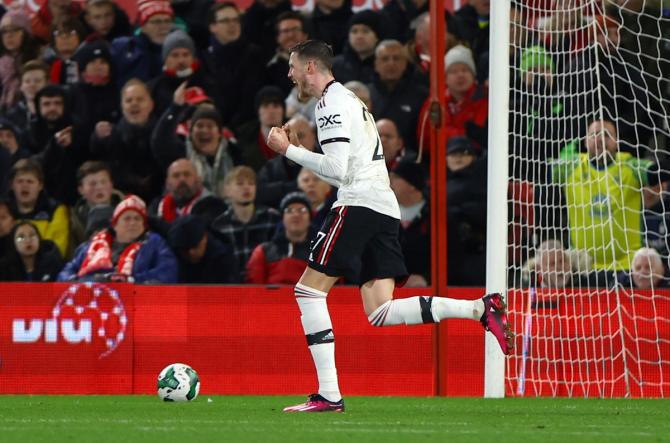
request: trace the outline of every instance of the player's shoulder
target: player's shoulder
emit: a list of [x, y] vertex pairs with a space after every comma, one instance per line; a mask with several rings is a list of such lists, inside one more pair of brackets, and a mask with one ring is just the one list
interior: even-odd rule
[[337, 82], [334, 82], [327, 87], [325, 92], [322, 97], [318, 101], [315, 110], [318, 114], [319, 111], [323, 112], [327, 112], [326, 110], [330, 108], [340, 108], [344, 107], [346, 110], [351, 104], [352, 100], [356, 100], [356, 95], [341, 84]]

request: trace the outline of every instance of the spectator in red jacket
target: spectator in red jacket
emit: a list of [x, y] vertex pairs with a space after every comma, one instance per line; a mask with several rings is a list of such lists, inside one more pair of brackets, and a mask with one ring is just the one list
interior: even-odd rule
[[247, 264], [247, 282], [255, 284], [280, 284], [293, 285], [298, 282], [307, 264], [311, 236], [310, 231], [311, 205], [305, 193], [295, 192], [289, 194], [281, 201], [280, 208], [283, 222], [275, 235], [270, 241], [262, 243], [255, 248]]
[[[446, 102], [443, 124], [446, 130], [447, 141], [454, 136], [467, 136], [479, 153], [487, 150], [488, 101], [488, 92], [484, 86], [477, 84], [476, 79], [476, 69], [472, 53], [469, 49], [462, 45], [458, 45], [448, 51], [445, 58], [446, 88], [445, 92]], [[430, 144], [429, 137], [430, 124], [428, 118], [429, 100], [425, 101], [420, 113], [417, 135], [419, 145], [423, 144], [424, 154], [429, 156], [434, 149]]]

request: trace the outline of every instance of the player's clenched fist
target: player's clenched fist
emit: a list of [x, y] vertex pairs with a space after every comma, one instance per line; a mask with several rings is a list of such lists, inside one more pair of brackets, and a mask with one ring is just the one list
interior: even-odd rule
[[267, 145], [274, 151], [284, 156], [286, 152], [289, 145], [289, 141], [288, 136], [283, 128], [277, 127], [272, 127], [267, 139]]

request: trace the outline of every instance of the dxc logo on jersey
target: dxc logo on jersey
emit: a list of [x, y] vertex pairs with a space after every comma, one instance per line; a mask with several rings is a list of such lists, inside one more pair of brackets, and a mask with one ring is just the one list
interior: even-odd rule
[[320, 130], [321, 129], [327, 126], [339, 126], [342, 124], [340, 118], [340, 114], [333, 114], [328, 116], [320, 117], [318, 118], [319, 126]]

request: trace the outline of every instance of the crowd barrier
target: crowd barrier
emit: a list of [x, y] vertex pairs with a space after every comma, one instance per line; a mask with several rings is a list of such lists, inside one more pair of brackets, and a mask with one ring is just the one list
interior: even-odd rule
[[[0, 284], [0, 394], [150, 394], [155, 392], [157, 375], [164, 366], [174, 362], [188, 363], [201, 375], [203, 394], [304, 394], [315, 390], [316, 378], [299, 319], [299, 312], [291, 287], [223, 286], [151, 286], [124, 284]], [[336, 287], [328, 297], [336, 339], [336, 356], [342, 391], [348, 395], [461, 396], [483, 396], [484, 337], [478, 321], [450, 320], [439, 325], [403, 326], [376, 328], [367, 323], [357, 287]], [[469, 299], [481, 297], [481, 288], [450, 288], [450, 297]], [[397, 297], [430, 294], [428, 289], [403, 289], [395, 291]], [[520, 302], [515, 311], [523, 312], [523, 297], [513, 297]], [[670, 376], [667, 363], [660, 373], [667, 380]], [[576, 333], [591, 334], [600, 332], [580, 328]], [[513, 386], [508, 386], [508, 396], [513, 394]], [[515, 367], [510, 367], [510, 375], [515, 376]]]

